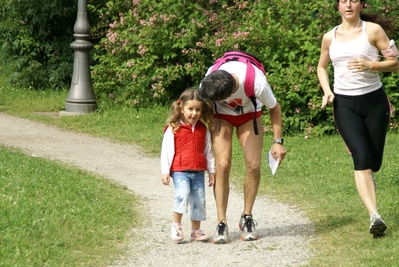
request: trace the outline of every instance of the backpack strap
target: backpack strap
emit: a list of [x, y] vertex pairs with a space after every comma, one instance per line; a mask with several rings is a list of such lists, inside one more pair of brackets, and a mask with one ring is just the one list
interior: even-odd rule
[[[218, 70], [222, 64], [231, 61], [238, 61], [246, 64], [247, 67], [246, 72], [246, 76], [244, 84], [244, 88], [246, 96], [250, 99], [254, 106], [255, 111], [254, 112], [253, 126], [254, 126], [255, 135], [259, 134], [257, 126], [256, 117], [257, 104], [254, 90], [255, 74], [255, 69], [253, 65], [257, 66], [264, 74], [266, 72], [264, 68], [262, 63], [254, 56], [247, 53], [236, 51], [229, 51], [224, 53], [223, 57], [217, 59], [214, 65], [211, 70], [211, 72]], [[216, 108], [216, 103], [214, 103], [215, 111], [218, 117], [219, 118], [219, 115]], [[219, 129], [220, 131], [221, 124], [219, 119]]]
[[219, 124], [218, 122], [218, 130], [220, 133], [221, 125], [220, 118], [219, 114], [217, 110], [217, 106], [215, 102], [213, 102], [215, 112], [217, 116]]
[[254, 112], [253, 125], [255, 133], [255, 136], [259, 134], [256, 120], [257, 104], [254, 89], [255, 69], [251, 63], [252, 62], [247, 61], [247, 65], [246, 76], [244, 84], [244, 89], [247, 96], [251, 101], [254, 107]]
[[259, 134], [257, 126], [256, 118], [257, 110], [256, 112], [257, 107], [256, 98], [255, 96], [251, 96], [250, 99], [253, 104], [255, 109], [254, 113], [253, 124], [255, 135], [258, 135]]

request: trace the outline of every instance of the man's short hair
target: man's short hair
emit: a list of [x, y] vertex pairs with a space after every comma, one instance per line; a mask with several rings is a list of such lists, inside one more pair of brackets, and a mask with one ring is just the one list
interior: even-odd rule
[[233, 76], [229, 72], [222, 70], [218, 70], [211, 73], [205, 77], [202, 81], [198, 90], [198, 94], [202, 99], [206, 101], [210, 101], [214, 102], [223, 100], [229, 97], [233, 92], [236, 86], [236, 82]]

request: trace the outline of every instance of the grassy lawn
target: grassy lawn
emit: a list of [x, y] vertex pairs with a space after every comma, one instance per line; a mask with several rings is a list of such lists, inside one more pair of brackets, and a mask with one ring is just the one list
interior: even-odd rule
[[130, 228], [142, 226], [138, 224], [140, 201], [123, 187], [112, 183], [99, 176], [61, 165], [51, 161], [26, 155], [17, 151], [0, 146], [0, 250], [1, 266], [107, 266], [123, 252], [121, 244], [127, 239], [127, 233]]
[[[367, 213], [356, 190], [353, 177], [352, 161], [339, 135], [327, 137], [306, 139], [302, 135], [285, 137], [288, 155], [273, 177], [265, 162], [262, 171], [262, 180], [259, 194], [271, 196], [279, 201], [300, 207], [316, 226], [316, 235], [312, 244], [316, 254], [308, 266], [397, 266], [399, 259], [399, 178], [398, 173], [399, 149], [398, 134], [388, 134], [383, 166], [376, 176], [379, 211], [388, 225], [388, 233], [385, 238], [375, 239], [368, 233], [369, 221]], [[122, 109], [97, 112], [83, 116], [59, 117], [42, 116], [34, 112], [58, 112], [64, 108], [67, 91], [53, 92], [20, 90], [12, 89], [0, 76], [0, 112], [27, 118], [71, 130], [114, 139], [122, 142], [139, 144], [149, 155], [158, 156], [168, 108], [158, 107], [144, 110]], [[92, 218], [82, 222], [80, 218], [97, 213], [84, 206], [84, 201], [76, 199], [74, 203], [66, 202], [73, 197], [66, 192], [55, 194], [60, 183], [76, 183], [75, 187], [81, 197], [88, 197], [101, 208], [103, 201], [94, 198], [97, 190], [108, 190], [110, 196], [106, 203], [114, 204], [124, 202], [126, 209], [139, 201], [122, 189], [107, 182], [98, 183], [99, 178], [83, 172], [74, 170], [74, 174], [80, 177], [79, 181], [90, 184], [83, 186], [68, 179], [61, 181], [52, 181], [55, 177], [64, 176], [72, 170], [58, 164], [25, 156], [17, 152], [2, 149], [0, 156], [0, 171], [6, 168], [7, 172], [1, 172], [1, 213], [14, 212], [13, 199], [24, 198], [37, 203], [45, 203], [43, 197], [52, 197], [56, 200], [54, 205], [64, 208], [60, 213], [75, 217], [73, 230], [98, 224], [99, 229], [111, 225], [109, 221]], [[4, 229], [0, 222], [0, 258], [15, 256], [16, 248], [25, 247], [27, 240], [21, 240], [14, 232], [24, 224], [30, 227], [26, 235], [37, 236], [38, 240], [44, 238], [52, 239], [52, 234], [42, 231], [44, 224], [48, 224], [49, 232], [55, 226], [66, 222], [61, 218], [46, 213], [46, 205], [34, 214], [32, 207], [28, 205], [20, 209], [19, 216], [20, 225]], [[87, 262], [86, 266], [100, 266], [90, 265], [94, 256], [101, 256], [104, 242], [111, 236], [99, 236], [97, 241], [89, 244], [91, 253], [80, 253], [70, 254], [81, 250], [79, 242], [72, 242], [74, 233], [57, 233], [57, 237], [65, 235], [65, 239], [45, 240], [31, 251], [24, 251], [24, 255], [32, 260], [39, 258], [43, 260], [36, 266], [44, 265], [54, 249], [61, 247], [58, 257], [65, 260], [68, 256], [79, 257], [80, 261]], [[231, 180], [241, 189], [244, 170], [244, 164], [236, 142]], [[40, 181], [41, 174], [27, 182], [21, 178], [49, 168], [50, 173], [44, 175], [46, 181], [52, 184], [45, 186]], [[123, 230], [131, 226], [134, 210], [126, 216], [118, 215]], [[33, 195], [34, 189], [42, 192], [54, 190], [54, 196]], [[265, 136], [264, 159], [272, 140], [271, 136]], [[28, 173], [22, 173], [18, 171], [20, 164], [31, 166]], [[126, 200], [112, 199], [112, 190], [120, 190], [119, 195]], [[112, 207], [101, 213], [108, 213], [107, 217], [113, 216], [111, 212], [119, 212]], [[25, 222], [21, 219], [27, 212], [31, 219]], [[116, 238], [122, 238], [119, 233], [112, 233]], [[10, 182], [16, 175], [18, 183]], [[7, 242], [15, 248], [4, 246]], [[96, 235], [84, 237], [89, 240]], [[46, 165], [39, 169], [34, 167]]]

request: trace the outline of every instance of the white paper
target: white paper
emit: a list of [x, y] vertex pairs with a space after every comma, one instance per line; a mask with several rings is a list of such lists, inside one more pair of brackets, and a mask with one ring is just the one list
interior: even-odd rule
[[273, 176], [275, 174], [279, 164], [279, 160], [277, 158], [277, 160], [272, 157], [272, 148], [271, 148], [268, 153], [267, 156], [267, 162], [271, 170]]

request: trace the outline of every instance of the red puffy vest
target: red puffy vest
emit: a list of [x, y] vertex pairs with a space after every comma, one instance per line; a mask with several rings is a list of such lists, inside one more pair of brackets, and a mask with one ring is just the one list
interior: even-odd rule
[[206, 134], [207, 129], [204, 123], [200, 121], [198, 121], [195, 126], [194, 132], [191, 125], [180, 124], [180, 128], [174, 135], [175, 149], [175, 153], [171, 168], [171, 171], [186, 171], [190, 170], [195, 171], [203, 171], [207, 170], [207, 161], [204, 152], [205, 148]]

